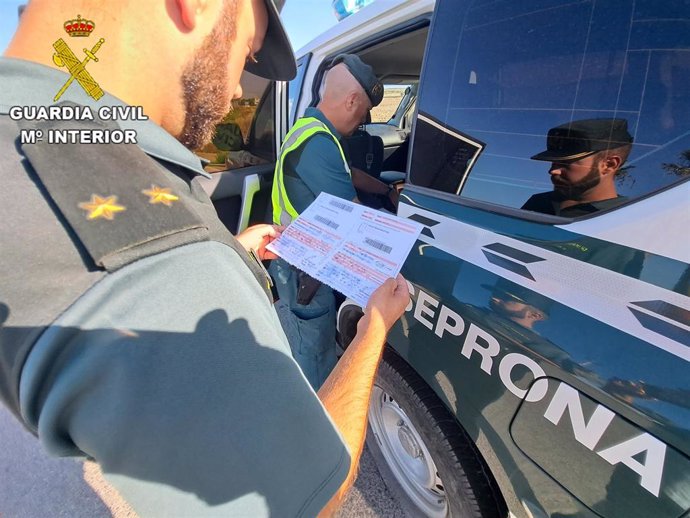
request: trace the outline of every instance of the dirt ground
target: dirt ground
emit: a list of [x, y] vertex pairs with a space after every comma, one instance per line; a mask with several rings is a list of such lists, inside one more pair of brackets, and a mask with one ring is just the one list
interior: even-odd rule
[[385, 95], [381, 103], [371, 111], [372, 122], [387, 122], [391, 117], [400, 103], [402, 96], [398, 94], [393, 95]]

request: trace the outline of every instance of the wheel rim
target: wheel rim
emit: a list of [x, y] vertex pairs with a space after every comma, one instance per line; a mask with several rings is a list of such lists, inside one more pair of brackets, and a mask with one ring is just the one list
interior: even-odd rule
[[370, 425], [383, 455], [391, 471], [410, 499], [426, 516], [443, 518], [448, 515], [448, 504], [443, 483], [433, 460], [421, 437], [406, 414], [393, 398], [378, 386], [374, 386], [369, 413]]

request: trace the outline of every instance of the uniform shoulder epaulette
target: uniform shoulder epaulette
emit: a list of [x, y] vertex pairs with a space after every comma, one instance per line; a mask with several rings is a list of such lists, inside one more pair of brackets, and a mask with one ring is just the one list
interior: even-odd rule
[[[52, 144], [44, 140], [31, 144], [23, 144], [22, 150], [52, 202], [98, 267], [113, 271], [138, 259], [186, 244], [210, 239], [208, 228], [184, 199], [190, 193], [176, 192], [176, 186], [160, 166], [135, 144]], [[49, 130], [61, 130], [118, 129], [114, 122], [101, 120], [71, 121], [48, 120], [21, 125], [41, 130], [47, 136]]]

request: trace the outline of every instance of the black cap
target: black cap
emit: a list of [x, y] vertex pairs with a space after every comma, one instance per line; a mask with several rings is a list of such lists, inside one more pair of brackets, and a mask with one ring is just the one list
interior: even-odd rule
[[357, 55], [351, 54], [340, 54], [333, 59], [329, 68], [331, 68], [343, 62], [350, 72], [362, 87], [374, 107], [381, 103], [384, 91], [383, 86], [374, 73], [372, 67], [364, 63]]
[[550, 129], [547, 136], [547, 150], [532, 156], [531, 159], [545, 161], [564, 161], [577, 160], [601, 151], [620, 147], [633, 142], [633, 138], [628, 132], [626, 119], [586, 119], [572, 122]]
[[296, 75], [296, 64], [292, 48], [280, 19], [279, 10], [285, 1], [279, 0], [265, 0], [268, 17], [268, 26], [262, 47], [254, 56], [257, 62], [248, 62], [245, 66], [245, 70], [258, 76], [273, 80], [292, 80]]

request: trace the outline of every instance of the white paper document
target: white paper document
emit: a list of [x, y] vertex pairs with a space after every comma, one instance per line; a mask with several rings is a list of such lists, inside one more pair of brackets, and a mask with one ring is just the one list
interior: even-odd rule
[[364, 307], [373, 291], [381, 285], [386, 279], [397, 275], [423, 228], [419, 223], [344, 200], [322, 192], [313, 203], [295, 220], [291, 223], [278, 239], [269, 244], [267, 248], [294, 266], [352, 299]]

